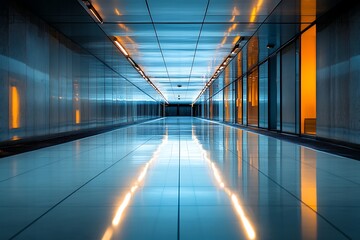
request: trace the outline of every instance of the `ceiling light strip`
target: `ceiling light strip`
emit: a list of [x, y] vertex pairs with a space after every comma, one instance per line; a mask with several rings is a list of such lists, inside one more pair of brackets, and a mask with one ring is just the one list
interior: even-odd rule
[[169, 103], [168, 101], [162, 93], [155, 85], [150, 79], [151, 78], [147, 77], [143, 70], [139, 67], [136, 63], [129, 55], [125, 48], [124, 48], [116, 37], [113, 38], [114, 43], [117, 47], [124, 55], [130, 63], [138, 72], [157, 92], [165, 101], [168, 105]]
[[[129, 54], [116, 37], [113, 37], [113, 41], [115, 45], [122, 53], [127, 59], [131, 64], [147, 82], [152, 86], [165, 101], [167, 104], [169, 103], [162, 93], [161, 92], [152, 82], [145, 74], [141, 69], [129, 55]], [[103, 19], [94, 7], [89, 0], [81, 0], [88, 9], [90, 13], [94, 16], [96, 20], [102, 24], [103, 23]]]
[[116, 37], [114, 37], [113, 40], [118, 49], [122, 52], [125, 57], [128, 57], [129, 55], [125, 48], [124, 48]]
[[204, 87], [196, 98], [193, 102], [192, 105], [194, 105], [198, 100], [211, 85], [219, 76], [220, 74], [230, 62], [237, 54], [240, 50], [240, 42], [249, 39], [241, 36], [233, 48], [231, 52], [219, 66], [211, 78], [206, 83]]
[[95, 18], [96, 20], [102, 24], [103, 23], [103, 19], [102, 18], [95, 8], [93, 6], [89, 0], [82, 0], [82, 1], [85, 5]]

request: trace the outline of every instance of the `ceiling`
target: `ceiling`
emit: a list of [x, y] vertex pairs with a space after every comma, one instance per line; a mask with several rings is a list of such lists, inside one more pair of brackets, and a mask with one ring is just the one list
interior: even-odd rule
[[106, 1], [99, 0], [91, 0], [92, 4], [102, 17], [104, 22], [101, 27], [108, 36], [117, 36], [132, 58], [144, 71], [150, 79], [160, 90], [170, 103], [184, 102], [192, 103], [204, 86], [214, 73], [218, 67], [230, 53], [240, 36], [251, 36], [276, 6], [280, 0], [237, 1], [231, 0], [212, 1], [208, 0], [113, 0]]
[[[52, 1], [40, 0], [22, 1], [44, 19], [109, 66], [116, 70], [121, 65], [128, 65], [126, 73], [119, 69], [121, 75], [159, 102], [163, 98], [150, 86], [130, 64], [121, 53], [114, 57], [109, 49], [115, 48], [111, 38], [117, 37], [128, 52], [130, 56], [140, 67], [170, 103], [192, 103], [196, 98], [219, 66], [230, 53], [240, 37], [249, 37], [256, 33], [267, 40], [273, 38], [274, 26], [281, 24], [297, 24], [304, 18], [300, 18], [299, 3], [316, 8], [302, 13], [312, 19], [316, 19], [312, 15], [319, 15], [336, 4], [338, 0], [210, 0], [91, 0], [92, 4], [103, 19], [103, 24], [99, 23], [93, 16], [81, 0], [72, 0]], [[293, 35], [289, 34], [287, 39], [280, 38], [283, 42]]]

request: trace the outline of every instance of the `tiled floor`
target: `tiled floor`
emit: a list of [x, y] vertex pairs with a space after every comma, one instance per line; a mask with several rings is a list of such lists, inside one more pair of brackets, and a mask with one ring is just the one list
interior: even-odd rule
[[313, 150], [290, 143], [203, 120], [188, 118], [166, 118], [55, 146], [0, 159], [0, 239], [132, 239], [171, 239], [197, 240], [204, 239], [360, 239], [360, 162]]

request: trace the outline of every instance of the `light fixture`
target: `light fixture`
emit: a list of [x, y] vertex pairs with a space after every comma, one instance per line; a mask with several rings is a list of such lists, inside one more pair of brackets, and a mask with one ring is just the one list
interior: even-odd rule
[[274, 48], [274, 44], [270, 43], [269, 44], [268, 43], [266, 47], [269, 49], [270, 49]]
[[213, 75], [205, 85], [204, 87], [192, 104], [193, 106], [201, 96], [206, 90], [206, 89], [210, 87], [213, 82], [219, 77], [219, 75], [223, 70], [230, 62], [236, 55], [240, 50], [241, 45], [240, 47], [241, 42], [249, 39], [249, 37], [245, 37], [241, 36], [238, 40], [228, 56], [225, 59]]
[[180, 84], [178, 84], [177, 87], [181, 88], [183, 86]]
[[147, 77], [143, 71], [129, 55], [125, 48], [120, 44], [119, 40], [115, 37], [113, 37], [113, 41], [114, 43], [120, 51], [124, 54], [127, 59], [131, 64], [139, 73], [158, 93], [164, 100], [168, 105], [169, 103], [167, 100], [161, 92], [152, 82], [149, 78], [150, 77]]
[[240, 49], [239, 44], [240, 43], [236, 44], [234, 48], [232, 50], [231, 55], [235, 56], [239, 51]]
[[125, 48], [120, 44], [119, 40], [118, 40], [115, 36], [113, 40], [115, 44], [122, 53], [127, 57], [129, 56], [129, 55]]
[[145, 76], [142, 70], [139, 70], [139, 73], [144, 77]]
[[89, 0], [82, 0], [83, 2], [87, 7], [92, 14], [97, 20], [98, 21], [102, 24], [103, 22], [103, 20], [99, 13], [98, 13]]
[[127, 58], [130, 63], [135, 67], [136, 67], [136, 63], [132, 60], [133, 59], [129, 57]]

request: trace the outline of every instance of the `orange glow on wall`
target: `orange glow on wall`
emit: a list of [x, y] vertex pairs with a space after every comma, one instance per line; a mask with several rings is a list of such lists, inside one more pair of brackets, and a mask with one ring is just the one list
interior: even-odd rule
[[[247, 96], [248, 102], [247, 100], [248, 125], [258, 126], [258, 111], [259, 95], [258, 97], [259, 87], [258, 79], [259, 71], [257, 66], [248, 76], [247, 83]], [[248, 49], [248, 60], [247, 65], [248, 69], [250, 69], [258, 64], [259, 52], [259, 42], [257, 37], [252, 37], [249, 42], [247, 49]]]
[[316, 134], [316, 27], [315, 25], [302, 34], [301, 39], [301, 133], [306, 134]]
[[257, 6], [254, 6], [251, 12], [250, 17], [250, 21], [251, 23], [255, 22], [256, 18], [260, 11], [263, 4], [263, 0], [259, 0], [256, 5]]
[[[236, 104], [237, 112], [237, 123], [243, 124], [242, 123], [242, 111], [243, 113], [242, 104], [243, 106], [242, 101], [243, 101], [242, 97], [243, 93], [242, 88], [242, 78], [237, 81], [236, 89], [237, 88]], [[238, 55], [237, 62], [237, 77], [240, 77], [242, 74], [242, 53], [241, 51]]]
[[80, 111], [78, 108], [75, 112], [75, 116], [76, 124], [79, 124], [81, 122], [81, 118]]
[[301, 0], [300, 4], [301, 6], [301, 10], [300, 8], [301, 14], [301, 30], [303, 30], [316, 20], [316, 11], [317, 1], [315, 0]]
[[[212, 119], [213, 119], [213, 101], [212, 97], [209, 99], [209, 118]], [[213, 86], [212, 84], [209, 88], [209, 96], [212, 96], [213, 95]]]
[[79, 83], [75, 82], [73, 86], [73, 91], [74, 95], [73, 102], [73, 106], [75, 110], [75, 123], [78, 124], [81, 122], [81, 118], [80, 103], [80, 87]]
[[15, 129], [20, 127], [20, 98], [18, 90], [16, 86], [11, 86], [10, 91], [10, 129]]
[[[232, 101], [228, 98], [230, 98], [230, 86], [227, 86], [224, 90], [224, 99], [225, 117], [225, 121], [231, 121], [230, 116], [230, 101]], [[225, 86], [229, 84], [230, 84], [230, 67], [227, 67], [224, 72], [224, 84]]]

